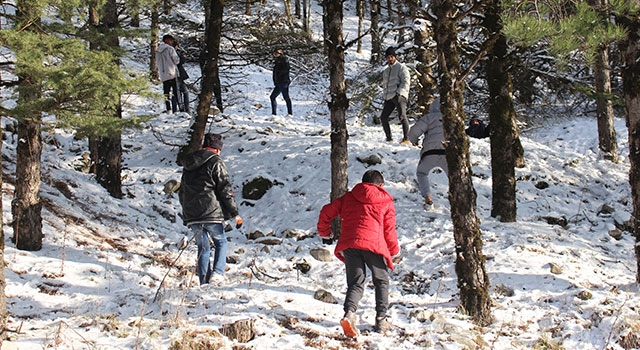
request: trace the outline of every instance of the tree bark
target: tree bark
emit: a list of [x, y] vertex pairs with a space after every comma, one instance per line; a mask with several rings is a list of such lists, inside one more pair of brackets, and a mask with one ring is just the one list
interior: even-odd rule
[[[20, 250], [37, 251], [41, 249], [43, 237], [41, 210], [42, 206], [39, 194], [41, 175], [41, 164], [42, 142], [40, 127], [40, 113], [34, 111], [32, 115], [24, 115], [18, 116], [18, 141], [16, 151], [16, 183], [14, 197], [12, 204], [13, 227], [14, 235], [12, 240]], [[17, 88], [18, 94], [18, 104], [29, 103], [38, 99], [41, 94], [39, 81], [24, 72], [19, 78], [20, 83]], [[28, 30], [39, 26], [36, 21], [42, 14], [33, 12], [39, 8], [30, 1], [18, 1], [17, 6], [17, 26], [23, 26]], [[34, 51], [32, 55], [43, 55], [39, 51]], [[21, 63], [17, 61], [18, 69]]]
[[[330, 197], [332, 201], [346, 193], [348, 184], [348, 163], [346, 113], [349, 103], [346, 93], [346, 87], [344, 79], [344, 60], [343, 21], [343, 0], [323, 0], [324, 12], [327, 16], [324, 21], [326, 37], [325, 44], [328, 54], [328, 60], [330, 76], [330, 83], [329, 90], [331, 98], [328, 105], [331, 117], [331, 192]], [[333, 220], [333, 231], [335, 238], [340, 235], [339, 221]]]
[[[416, 93], [417, 94], [416, 101], [420, 115], [424, 115], [428, 113], [430, 105], [437, 90], [437, 84], [433, 74], [432, 64], [436, 61], [435, 51], [429, 48], [429, 43], [432, 37], [429, 27], [426, 22], [419, 26], [416, 24], [414, 28], [414, 41], [416, 60], [417, 62], [416, 67], [418, 83], [419, 88]], [[410, 1], [410, 11], [413, 13], [419, 13], [420, 9], [417, 1]]]
[[220, 112], [223, 112], [221, 86], [219, 74], [218, 59], [220, 52], [221, 33], [223, 17], [224, 4], [224, 0], [210, 0], [206, 9], [210, 14], [210, 19], [205, 32], [206, 38], [206, 45], [205, 60], [202, 74], [201, 91], [199, 95], [199, 100], [196, 117], [190, 131], [190, 137], [188, 143], [179, 150], [177, 161], [180, 165], [184, 156], [201, 148], [214, 93], [216, 97], [216, 104]]
[[[3, 331], [0, 337], [0, 349], [2, 346], [3, 341], [6, 336], [6, 329], [7, 319], [6, 296], [6, 279], [3, 265], [3, 268], [0, 268], [0, 327]], [[0, 219], [0, 261], [4, 262], [5, 250], [5, 236], [3, 228], [3, 223]], [[2, 196], [0, 193], [0, 212], [3, 212]], [[3, 186], [2, 176], [0, 176], [0, 190]], [[3, 169], [2, 164], [2, 157], [0, 157], [0, 169]], [[4, 134], [3, 133], [3, 129], [0, 125], [0, 135]], [[0, 154], [2, 154], [2, 143], [0, 143]]]
[[371, 56], [370, 63], [374, 65], [382, 64], [383, 57], [381, 49], [382, 45], [381, 40], [379, 33], [379, 27], [380, 5], [380, 0], [370, 0], [370, 5], [371, 45]]
[[515, 167], [519, 154], [523, 154], [516, 120], [516, 114], [512, 97], [513, 91], [509, 69], [508, 48], [507, 40], [502, 31], [502, 21], [500, 17], [503, 10], [499, 0], [494, 0], [489, 2], [485, 8], [485, 18], [483, 24], [490, 34], [499, 36], [489, 52], [486, 72], [489, 95], [488, 111], [490, 120], [491, 133], [492, 197], [492, 205], [491, 216], [499, 218], [503, 222], [515, 222], [517, 214]]
[[483, 243], [478, 219], [476, 213], [476, 192], [473, 186], [469, 156], [469, 141], [464, 131], [466, 118], [463, 109], [463, 99], [464, 81], [460, 79], [461, 71], [457, 33], [457, 10], [453, 0], [435, 0], [430, 3], [436, 18], [434, 25], [434, 32], [437, 45], [437, 53], [440, 76], [440, 97], [445, 137], [448, 142], [445, 153], [448, 165], [449, 195], [456, 253], [455, 271], [456, 271], [461, 301], [460, 308], [462, 312], [468, 314], [478, 325], [488, 325], [493, 321], [490, 308], [491, 302], [489, 294], [489, 279], [484, 266], [486, 258], [482, 252]]
[[156, 58], [159, 41], [159, 19], [160, 3], [159, 1], [152, 5], [151, 16], [151, 28], [150, 59], [149, 63], [150, 75], [151, 79], [155, 80], [159, 80], [159, 76], [157, 63]]
[[[640, 15], [638, 13], [618, 17], [618, 21], [627, 29], [627, 39], [620, 44], [620, 48], [623, 58], [622, 76], [623, 84], [623, 94], [625, 102], [626, 120], [628, 131], [630, 167], [630, 183], [632, 195], [633, 209], [635, 245], [636, 263], [636, 283], [640, 283], [640, 218], [640, 183]], [[640, 6], [640, 0], [631, 0], [636, 6]]]
[[[111, 196], [115, 198], [122, 198], [121, 163], [122, 156], [121, 139], [120, 133], [115, 133], [111, 135], [101, 136], [97, 141], [97, 147], [96, 178], [99, 184], [104, 187]], [[116, 0], [107, 0], [104, 6], [104, 13], [101, 28], [105, 37], [105, 42], [108, 47], [100, 49], [107, 50], [112, 50], [119, 47], [119, 39], [117, 30], [118, 24], [118, 12]], [[114, 114], [114, 118], [122, 119], [122, 111], [119, 102]], [[119, 57], [115, 59], [119, 62]]]
[[364, 4], [365, 4], [364, 0], [356, 0], [356, 5], [358, 17], [357, 36], [358, 40], [357, 41], [357, 53], [361, 53], [362, 51], [362, 30], [364, 18]]

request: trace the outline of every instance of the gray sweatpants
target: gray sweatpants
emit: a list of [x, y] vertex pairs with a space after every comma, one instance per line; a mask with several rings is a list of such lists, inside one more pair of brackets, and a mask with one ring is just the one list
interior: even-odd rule
[[366, 274], [365, 265], [371, 271], [372, 279], [375, 289], [376, 317], [385, 317], [388, 309], [389, 279], [388, 270], [383, 256], [369, 251], [356, 249], [348, 249], [342, 252], [345, 259], [346, 274], [348, 287], [344, 305], [345, 314], [350, 311], [355, 313], [359, 302], [363, 296]]
[[433, 169], [437, 167], [441, 168], [445, 173], [448, 173], [447, 163], [445, 155], [435, 154], [430, 154], [421, 158], [418, 164], [416, 172], [417, 180], [420, 192], [423, 197], [431, 196], [431, 188], [428, 176]]

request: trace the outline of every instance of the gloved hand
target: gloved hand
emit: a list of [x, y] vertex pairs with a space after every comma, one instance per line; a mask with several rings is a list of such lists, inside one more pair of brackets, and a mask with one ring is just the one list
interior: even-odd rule
[[322, 243], [325, 245], [329, 245], [333, 244], [333, 238], [322, 238]]
[[242, 218], [238, 215], [236, 215], [234, 219], [236, 224], [236, 229], [240, 229], [243, 223], [243, 222]]

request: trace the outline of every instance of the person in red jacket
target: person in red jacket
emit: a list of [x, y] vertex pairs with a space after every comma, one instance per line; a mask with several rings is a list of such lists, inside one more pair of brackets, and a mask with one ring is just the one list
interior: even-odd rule
[[345, 314], [340, 323], [346, 336], [354, 338], [358, 335], [355, 313], [359, 302], [363, 296], [366, 274], [365, 265], [370, 270], [375, 288], [376, 318], [374, 330], [378, 332], [390, 330], [392, 327], [386, 319], [388, 307], [389, 278], [388, 269], [393, 269], [393, 257], [398, 255], [400, 251], [396, 229], [396, 213], [392, 196], [383, 189], [384, 179], [378, 170], [369, 170], [364, 173], [361, 182], [350, 191], [321, 208], [317, 227], [319, 235], [325, 239], [332, 238], [331, 220], [340, 216], [342, 231], [335, 248], [335, 254], [345, 265], [348, 288], [344, 304]]

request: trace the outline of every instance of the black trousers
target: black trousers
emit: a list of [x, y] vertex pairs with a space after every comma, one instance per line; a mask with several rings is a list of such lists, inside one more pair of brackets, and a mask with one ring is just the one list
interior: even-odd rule
[[356, 312], [359, 302], [363, 296], [365, 284], [366, 272], [365, 265], [371, 271], [372, 279], [375, 289], [376, 317], [385, 317], [389, 306], [388, 298], [389, 292], [389, 273], [383, 256], [369, 251], [356, 249], [348, 249], [342, 252], [345, 260], [347, 283], [348, 287], [344, 305], [344, 312]]

